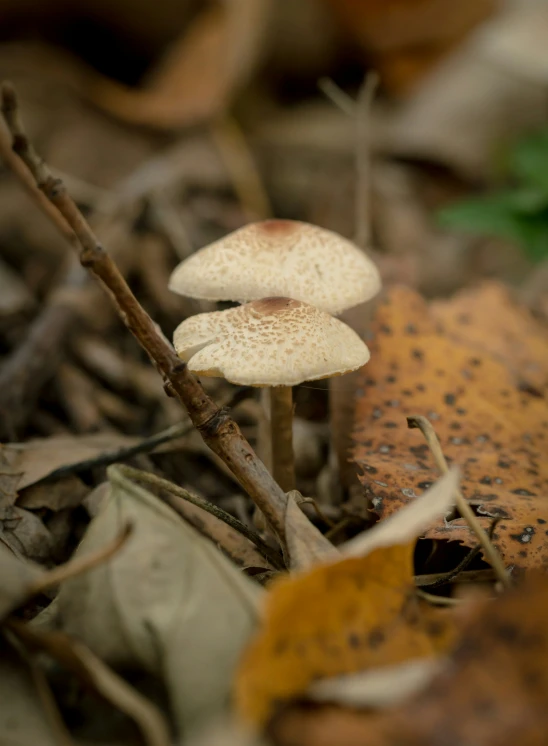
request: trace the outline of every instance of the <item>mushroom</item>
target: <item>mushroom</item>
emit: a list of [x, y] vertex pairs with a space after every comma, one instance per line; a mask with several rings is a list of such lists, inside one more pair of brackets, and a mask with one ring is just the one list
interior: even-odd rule
[[270, 296], [285, 296], [311, 304], [324, 311], [336, 315], [375, 296], [382, 286], [376, 265], [356, 245], [333, 232], [307, 223], [289, 220], [266, 220], [247, 225], [201, 249], [178, 265], [171, 275], [169, 286], [172, 291], [198, 299], [246, 302]]
[[201, 375], [223, 377], [234, 384], [270, 387], [273, 470], [274, 478], [287, 493], [295, 487], [292, 442], [292, 386], [308, 380], [316, 380], [341, 375], [361, 367], [369, 360], [370, 354], [366, 345], [350, 327], [327, 313], [300, 301], [284, 297], [269, 297], [227, 310], [200, 314], [183, 321], [174, 332], [174, 344], [179, 357], [186, 361], [190, 370]]

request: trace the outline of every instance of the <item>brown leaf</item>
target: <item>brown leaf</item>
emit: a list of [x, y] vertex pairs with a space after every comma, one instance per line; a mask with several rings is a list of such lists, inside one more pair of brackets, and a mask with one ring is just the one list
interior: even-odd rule
[[253, 66], [260, 46], [269, 0], [231, 0], [204, 9], [178, 39], [149, 80], [146, 88], [138, 90], [128, 88], [105, 78], [99, 78], [92, 82], [88, 92], [92, 100], [105, 111], [127, 122], [164, 129], [181, 128], [212, 119], [226, 108], [232, 95]]
[[396, 93], [403, 93], [418, 81], [472, 29], [491, 14], [495, 6], [494, 0], [468, 0], [458, 3], [447, 0], [360, 0], [331, 0], [334, 11], [338, 13], [350, 32], [361, 44], [369, 54], [374, 53], [376, 66], [389, 89]]
[[[462, 491], [480, 514], [503, 518], [493, 537], [506, 562], [520, 568], [548, 564], [548, 539], [544, 527], [548, 520], [548, 466], [542, 456], [545, 440], [548, 435], [548, 408], [544, 399], [516, 389], [514, 377], [503, 363], [477, 348], [455, 341], [437, 330], [435, 322], [425, 302], [412, 290], [394, 287], [378, 310], [373, 327], [374, 341], [371, 345], [371, 360], [363, 374], [363, 385], [357, 401], [354, 457], [363, 474], [360, 478], [375, 511], [382, 516], [388, 515], [420, 493], [437, 476], [427, 446], [418, 432], [407, 428], [406, 416], [416, 413], [429, 417], [437, 432], [446, 457], [463, 468]], [[470, 546], [476, 546], [476, 538], [460, 521], [440, 522], [425, 535], [431, 538], [456, 539]]]
[[466, 626], [453, 652], [450, 664], [431, 683], [425, 690], [401, 705], [377, 714], [362, 713], [331, 707], [319, 711], [293, 710], [274, 724], [277, 745], [281, 746], [298, 743], [303, 746], [362, 746], [440, 746], [449, 742], [455, 746], [516, 746], [541, 746], [545, 744], [548, 725], [548, 583], [546, 576], [536, 576], [525, 585], [479, 607]]
[[453, 637], [452, 617], [447, 612], [424, 604], [415, 594], [412, 561], [416, 534], [435, 516], [445, 512], [453, 499], [459, 472], [453, 471], [441, 479], [434, 488], [397, 516], [350, 542], [344, 551], [362, 555], [349, 558], [327, 557], [322, 564], [306, 572], [275, 580], [270, 586], [266, 599], [263, 627], [244, 654], [235, 682], [235, 702], [237, 711], [244, 722], [265, 725], [279, 705], [304, 696], [315, 681], [374, 668], [380, 668], [408, 661], [434, 657], [447, 648]]
[[516, 375], [517, 379], [533, 389], [548, 393], [548, 331], [525, 307], [516, 303], [508, 289], [499, 283], [492, 281], [473, 289], [464, 289], [451, 299], [432, 303], [431, 308], [434, 318], [438, 320], [443, 331], [451, 338], [489, 353], [501, 361]]
[[[111, 432], [88, 434], [80, 436], [51, 436], [47, 438], [31, 440], [24, 443], [10, 443], [0, 447], [0, 458], [6, 466], [2, 467], [0, 460], [0, 490], [11, 490], [15, 484], [19, 491], [45, 478], [58, 468], [94, 458], [101, 454], [138, 443], [140, 439]], [[10, 482], [2, 482], [4, 476]], [[20, 481], [15, 482], [16, 475]]]

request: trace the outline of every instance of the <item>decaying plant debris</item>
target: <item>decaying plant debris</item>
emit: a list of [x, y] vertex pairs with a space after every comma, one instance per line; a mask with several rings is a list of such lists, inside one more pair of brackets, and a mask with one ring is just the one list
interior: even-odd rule
[[[150, 23], [151, 45], [170, 42], [138, 84], [108, 78], [56, 47], [0, 46], [13, 80], [2, 85], [0, 250], [0, 741], [17, 744], [231, 744], [394, 746], [402, 741], [434, 746], [448, 730], [461, 743], [537, 746], [546, 733], [546, 486], [548, 339], [544, 266], [533, 267], [515, 245], [470, 239], [435, 227], [436, 208], [477, 188], [471, 178], [489, 178], [489, 146], [503, 136], [488, 116], [465, 149], [467, 116], [474, 120], [475, 90], [451, 89], [451, 108], [462, 102], [461, 130], [455, 139], [441, 116], [421, 125], [425, 110], [437, 112], [451, 86], [485, 65], [497, 81], [508, 63], [529, 80], [515, 100], [530, 102], [524, 120], [504, 123], [517, 132], [524, 121], [538, 123], [540, 62], [532, 41], [528, 55], [520, 51], [538, 9], [522, 14], [515, 39], [508, 30], [516, 8], [500, 13], [488, 2], [447, 15], [437, 0], [385, 17], [375, 2], [361, 12], [349, 2], [335, 8], [345, 24], [331, 27], [330, 3], [306, 2], [298, 12], [265, 1], [191, 9], [171, 35]], [[168, 291], [179, 268], [193, 265], [200, 247], [230, 245], [231, 237], [265, 230], [264, 267], [292, 256], [294, 229], [312, 234], [300, 279], [310, 297], [291, 297], [292, 273], [275, 272], [286, 284], [263, 294], [261, 276], [249, 298], [225, 286], [243, 279], [236, 265], [200, 279], [220, 285], [206, 295], [192, 281]], [[381, 90], [371, 74], [353, 99], [331, 80], [314, 90], [313, 117], [306, 102], [288, 109], [276, 77], [285, 75], [293, 41], [287, 34], [285, 63], [270, 45], [284, 22], [307, 30], [314, 17], [319, 36], [292, 70], [298, 80], [316, 82], [323, 60], [350, 34], [378, 62]], [[330, 255], [321, 260], [316, 225], [356, 238], [358, 266], [366, 266], [375, 289], [359, 288], [355, 308], [336, 292]], [[308, 330], [292, 314], [287, 332], [276, 333], [280, 312], [298, 308], [311, 318]], [[431, 158], [453, 171], [389, 159], [390, 153]], [[493, 92], [494, 108], [513, 97], [514, 80]], [[43, 93], [19, 71], [42, 67]], [[137, 5], [133, 33], [148, 34]], [[329, 309], [314, 301], [316, 291], [331, 296]], [[343, 363], [327, 360], [327, 346], [342, 354]], [[221, 66], [219, 51], [227, 45], [234, 54]], [[370, 161], [369, 148], [381, 145], [383, 155]], [[246, 331], [225, 321], [246, 317]], [[357, 342], [353, 357], [344, 339]], [[231, 309], [231, 300], [253, 302]]]

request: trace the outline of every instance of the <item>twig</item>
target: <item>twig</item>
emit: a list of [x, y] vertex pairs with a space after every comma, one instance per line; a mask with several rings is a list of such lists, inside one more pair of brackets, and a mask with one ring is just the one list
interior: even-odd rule
[[468, 567], [475, 557], [479, 554], [481, 548], [480, 544], [468, 552], [462, 561], [452, 570], [446, 573], [436, 575], [431, 578], [428, 576], [419, 576], [422, 578], [430, 578], [419, 583], [415, 578], [415, 582], [418, 587], [425, 587], [434, 588], [449, 584], [454, 580]]
[[44, 669], [40, 664], [35, 653], [31, 652], [13, 632], [7, 631], [6, 635], [12, 645], [27, 665], [45, 716], [50, 726], [56, 746], [76, 746], [64, 722], [51, 689]]
[[172, 742], [164, 716], [156, 706], [142, 695], [104, 663], [84, 645], [62, 633], [36, 629], [15, 618], [10, 618], [5, 623], [8, 629], [14, 633], [29, 649], [45, 652], [72, 671], [82, 680], [119, 710], [134, 720], [140, 729], [147, 746], [170, 746]]
[[[278, 569], [285, 569], [285, 564], [280, 553], [271, 547], [257, 534], [236, 518], [219, 507], [203, 499], [183, 488], [154, 474], [123, 465], [119, 467], [123, 474], [131, 480], [148, 485], [191, 503], [221, 520], [253, 543], [259, 551], [263, 555]], [[178, 500], [172, 500], [168, 499], [164, 500], [178, 513]]]
[[2, 112], [13, 139], [13, 148], [31, 172], [40, 188], [73, 229], [81, 246], [80, 262], [93, 273], [110, 295], [125, 325], [135, 337], [163, 375], [167, 392], [176, 397], [186, 408], [190, 417], [207, 444], [225, 462], [254, 501], [261, 509], [270, 525], [283, 542], [286, 497], [245, 439], [236, 423], [216, 406], [187, 367], [177, 356], [174, 350], [136, 299], [114, 262], [100, 243], [60, 180], [53, 177], [44, 162], [36, 153], [25, 133], [19, 114], [16, 92], [10, 84], [4, 83], [2, 87]]
[[[489, 569], [465, 571], [459, 574], [458, 579], [458, 583], [470, 583], [491, 582], [496, 579], [493, 571], [490, 567]], [[437, 573], [435, 574], [416, 575], [414, 579], [415, 583], [418, 587], [427, 586], [438, 580], [445, 580], [447, 573]]]
[[456, 606], [462, 603], [462, 600], [448, 597], [438, 596], [426, 592], [420, 589], [416, 589], [416, 595], [420, 598], [426, 601], [431, 604], [435, 605], [446, 606]]
[[124, 545], [132, 532], [132, 526], [128, 524], [122, 530], [119, 535], [110, 542], [102, 547], [84, 556], [77, 557], [55, 568], [40, 575], [33, 583], [28, 586], [28, 594], [32, 596], [42, 592], [67, 580], [90, 570], [106, 561], [116, 554]]
[[371, 242], [370, 189], [371, 179], [370, 156], [371, 124], [371, 112], [373, 100], [378, 86], [379, 78], [377, 72], [369, 72], [360, 87], [355, 101], [347, 94], [330, 78], [323, 78], [318, 81], [318, 85], [324, 94], [344, 113], [354, 118], [356, 144], [355, 148], [356, 158], [355, 220], [355, 235], [354, 239], [357, 245], [364, 249], [369, 247]]
[[349, 116], [354, 117], [356, 114], [356, 102], [345, 92], [329, 77], [323, 77], [318, 80], [318, 86], [324, 94], [336, 107]]
[[[456, 506], [460, 513], [477, 537], [486, 557], [493, 568], [498, 578], [504, 587], [511, 587], [510, 577], [496, 548], [483, 528], [459, 488], [456, 492]], [[424, 436], [432, 454], [438, 470], [443, 474], [447, 473], [449, 468], [436, 433], [430, 421], [422, 415], [412, 415], [407, 417], [408, 428], [419, 428]]]
[[356, 128], [356, 174], [355, 235], [354, 239], [357, 245], [364, 249], [370, 246], [371, 240], [370, 188], [371, 184], [371, 156], [370, 151], [371, 129], [371, 113], [373, 101], [377, 88], [379, 79], [377, 73], [371, 71], [366, 77], [359, 90], [356, 102], [355, 124]]

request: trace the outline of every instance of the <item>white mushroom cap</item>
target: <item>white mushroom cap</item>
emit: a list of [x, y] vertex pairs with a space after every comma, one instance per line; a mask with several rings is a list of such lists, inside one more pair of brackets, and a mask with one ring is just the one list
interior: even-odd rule
[[272, 296], [284, 296], [303, 301], [329, 313], [336, 314], [374, 297], [380, 289], [381, 283], [377, 267], [357, 246], [333, 232], [304, 222], [285, 220], [268, 220], [247, 225], [204, 248], [181, 263], [171, 275], [169, 288], [179, 294], [210, 301], [221, 300], [244, 302]]
[[202, 375], [223, 377], [234, 384], [259, 386], [292, 386], [308, 380], [315, 380], [343, 374], [361, 367], [369, 360], [370, 354], [368, 348], [353, 330], [341, 321], [314, 307], [289, 298], [274, 297], [256, 301], [228, 310], [201, 314], [188, 318], [174, 330], [174, 344], [178, 355], [187, 362], [190, 370]]

